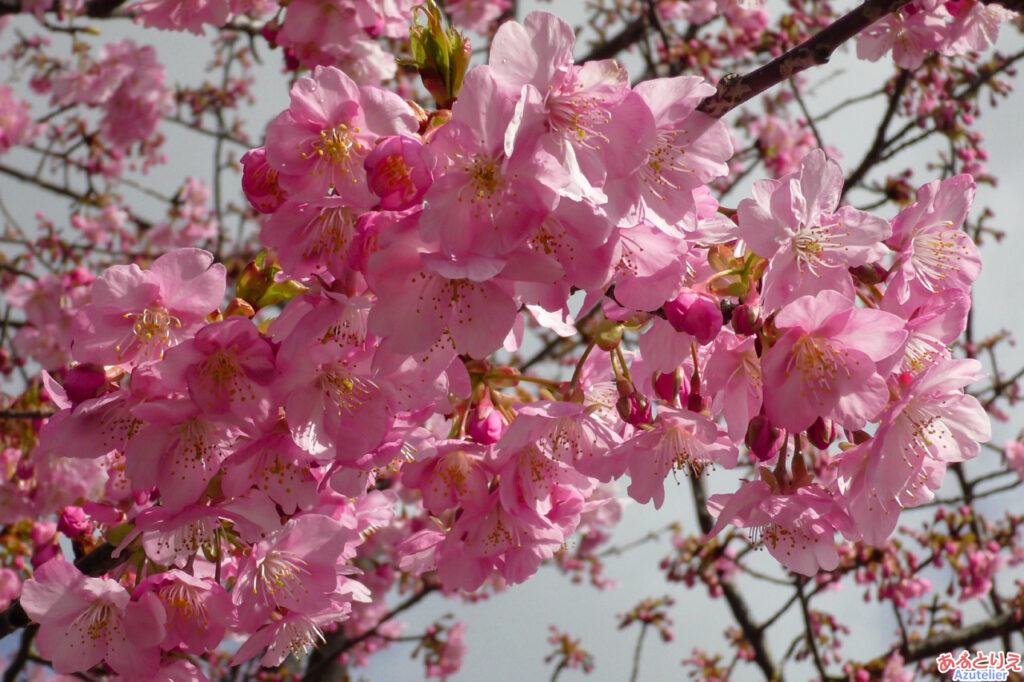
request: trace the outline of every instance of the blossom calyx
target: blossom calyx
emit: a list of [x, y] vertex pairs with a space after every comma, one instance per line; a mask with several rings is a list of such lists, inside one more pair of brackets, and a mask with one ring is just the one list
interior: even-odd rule
[[622, 325], [616, 321], [607, 319], [601, 321], [597, 326], [595, 330], [594, 338], [596, 346], [605, 352], [614, 350], [621, 342], [624, 330]]
[[243, 269], [236, 285], [236, 298], [249, 304], [256, 310], [279, 303], [285, 302], [308, 290], [309, 288], [294, 280], [278, 281], [276, 275], [283, 269], [267, 252], [263, 251]]

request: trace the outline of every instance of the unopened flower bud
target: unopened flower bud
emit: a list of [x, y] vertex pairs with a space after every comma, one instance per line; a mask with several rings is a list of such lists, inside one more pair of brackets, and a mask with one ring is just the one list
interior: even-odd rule
[[682, 382], [678, 381], [675, 373], [656, 373], [652, 383], [656, 394], [663, 400], [667, 402], [672, 402], [678, 397], [683, 395], [682, 386]]
[[[503, 366], [495, 368], [491, 371], [491, 376], [490, 385], [495, 388], [509, 388], [519, 385], [519, 371], [513, 367]], [[496, 374], [501, 378], [494, 378]]]
[[31, 558], [31, 563], [34, 569], [37, 569], [56, 557], [58, 553], [58, 545], [51, 543], [36, 549]]
[[266, 151], [264, 146], [247, 151], [242, 157], [241, 162], [243, 167], [242, 188], [245, 195], [254, 209], [261, 213], [270, 214], [276, 211], [286, 200], [286, 194], [280, 187], [278, 183], [278, 171], [271, 167], [266, 160]]
[[91, 531], [92, 524], [81, 507], [73, 506], [67, 506], [63, 510], [58, 521], [57, 528], [60, 532], [70, 538], [74, 538]]
[[419, 14], [414, 15], [416, 23], [410, 28], [410, 49], [414, 58], [409, 63], [416, 67], [426, 88], [434, 98], [439, 109], [450, 109], [461, 89], [464, 76], [470, 65], [472, 50], [470, 43], [459, 31], [451, 27], [444, 28], [443, 14], [434, 2], [427, 2], [416, 7], [427, 19], [426, 25], [419, 25]]
[[36, 545], [41, 545], [50, 542], [55, 537], [57, 530], [57, 523], [50, 521], [37, 521], [33, 523], [29, 535], [31, 542]]
[[498, 441], [506, 429], [506, 424], [501, 414], [494, 406], [489, 397], [485, 395], [483, 399], [475, 405], [468, 417], [467, 434], [477, 442], [488, 446]]
[[68, 398], [74, 407], [84, 401], [98, 397], [102, 393], [102, 389], [106, 385], [107, 379], [104, 368], [93, 364], [79, 364], [72, 368], [68, 373], [64, 383], [64, 388]]
[[868, 263], [854, 268], [850, 268], [850, 272], [853, 277], [864, 284], [871, 285], [878, 284], [885, 280], [887, 273], [885, 269], [880, 264], [872, 263]]
[[666, 303], [663, 307], [668, 321], [677, 331], [688, 333], [695, 337], [701, 345], [709, 343], [717, 336], [724, 322], [722, 313], [718, 301], [708, 295], [695, 292], [691, 290], [685, 290], [674, 300]]
[[617, 412], [624, 421], [634, 426], [638, 426], [642, 424], [648, 424], [653, 421], [651, 405], [649, 400], [640, 393], [635, 392], [629, 395], [621, 395], [616, 404]]
[[760, 312], [760, 306], [747, 304], [742, 304], [733, 309], [731, 317], [731, 323], [733, 328], [737, 334], [748, 336], [754, 335], [761, 329]]
[[251, 304], [239, 298], [233, 298], [228, 304], [225, 309], [223, 314], [225, 318], [232, 316], [242, 316], [250, 320], [255, 316], [256, 312]]
[[745, 444], [760, 462], [769, 461], [777, 455], [785, 439], [785, 431], [778, 429], [764, 415], [759, 415], [750, 420], [745, 438]]
[[819, 416], [813, 424], [806, 431], [808, 439], [815, 447], [823, 450], [828, 448], [838, 435], [838, 430], [835, 424], [831, 420], [825, 419]]
[[698, 393], [690, 393], [686, 398], [686, 405], [687, 409], [693, 412], [703, 412], [707, 405], [705, 399]]

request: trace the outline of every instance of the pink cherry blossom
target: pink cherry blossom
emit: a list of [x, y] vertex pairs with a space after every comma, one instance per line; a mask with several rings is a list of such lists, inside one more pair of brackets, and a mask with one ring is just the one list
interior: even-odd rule
[[485, 448], [461, 441], [441, 441], [422, 454], [423, 458], [402, 467], [401, 473], [403, 484], [410, 488], [420, 490], [425, 508], [432, 513], [439, 516], [448, 510], [458, 506], [465, 508], [481, 508], [488, 502], [488, 488], [491, 476], [483, 461]]
[[655, 508], [661, 508], [665, 498], [664, 482], [669, 473], [681, 471], [686, 474], [700, 475], [705, 468], [718, 465], [728, 468], [736, 466], [738, 454], [735, 444], [706, 416], [686, 410], [662, 407], [652, 430], [640, 432], [614, 450], [611, 456], [626, 458], [631, 482], [627, 490], [631, 498], [643, 504], [652, 500]]
[[178, 344], [197, 330], [207, 315], [219, 307], [224, 296], [226, 271], [223, 265], [213, 263], [213, 254], [197, 249], [177, 249], [157, 258], [147, 271], [135, 265], [118, 265], [107, 269], [92, 285], [91, 300], [77, 315], [74, 321], [74, 340], [71, 353], [77, 361], [106, 365], [118, 365], [128, 368], [160, 358], [166, 349]]
[[255, 545], [251, 555], [243, 560], [238, 570], [238, 584], [246, 587], [232, 592], [233, 603], [240, 609], [240, 624], [247, 629], [253, 627], [270, 611], [280, 608], [311, 616], [318, 613], [337, 596], [339, 602], [368, 598], [365, 589], [350, 579], [344, 578], [344, 583], [354, 583], [357, 589], [351, 591], [347, 585], [344, 592], [339, 591], [339, 560], [353, 556], [355, 546], [360, 542], [358, 533], [329, 517], [318, 514], [306, 514], [292, 519], [281, 529]]
[[[464, 276], [459, 276], [467, 266], [455, 265], [455, 272], [447, 272], [446, 261], [431, 250], [416, 233], [418, 226], [415, 215], [403, 220], [389, 236], [393, 240], [370, 258], [366, 275], [379, 299], [369, 314], [368, 329], [385, 340], [383, 344], [391, 353], [418, 354], [431, 348], [439, 353], [448, 348], [481, 359], [501, 346], [516, 319], [516, 306], [508, 284], [494, 278], [502, 264], [483, 261]], [[427, 269], [428, 263], [446, 272]], [[450, 221], [452, 229], [461, 223]]]
[[929, 10], [916, 3], [910, 3], [893, 13], [888, 15], [875, 22], [859, 35], [857, 42], [857, 57], [875, 62], [892, 49], [894, 63], [901, 68], [913, 70], [921, 66], [926, 55], [943, 44], [946, 36], [946, 24], [942, 17], [948, 16], [941, 4], [937, 4]]
[[380, 198], [380, 205], [383, 210], [403, 210], [419, 203], [432, 181], [432, 174], [422, 153], [423, 143], [417, 138], [406, 135], [399, 135], [379, 139], [378, 143], [366, 157], [365, 164], [370, 189]]
[[512, 0], [449, 0], [445, 5], [445, 9], [451, 16], [456, 25], [464, 27], [481, 34], [487, 33], [493, 21], [503, 15], [512, 5]]
[[179, 570], [172, 570], [155, 574], [143, 580], [133, 592], [133, 597], [137, 599], [149, 591], [158, 598], [167, 616], [165, 637], [160, 643], [161, 648], [168, 651], [180, 648], [184, 653], [201, 654], [212, 650], [220, 644], [230, 622], [232, 614], [230, 597], [220, 584], [210, 579], [198, 578]]
[[774, 425], [796, 432], [811, 426], [818, 417], [829, 418], [848, 428], [861, 428], [867, 420], [878, 416], [887, 404], [889, 395], [883, 378], [892, 366], [907, 337], [902, 320], [895, 316], [878, 310], [855, 308], [850, 300], [836, 291], [826, 290], [815, 296], [803, 296], [787, 306], [776, 315], [775, 324], [783, 335], [762, 356], [765, 413]]
[[420, 230], [425, 240], [438, 243], [445, 259], [453, 261], [449, 267], [460, 267], [461, 272], [452, 271], [453, 276], [469, 276], [473, 255], [498, 260], [524, 243], [536, 225], [557, 202], [555, 191], [566, 181], [553, 161], [534, 156], [531, 145], [524, 145], [524, 151], [506, 150], [506, 131], [515, 113], [514, 93], [505, 91], [492, 71], [486, 67], [476, 67], [467, 74], [459, 97], [452, 110], [452, 119], [432, 137], [426, 151], [435, 158], [435, 180], [424, 198], [425, 204], [420, 220]]
[[4, 153], [13, 146], [25, 144], [40, 132], [40, 127], [34, 123], [28, 113], [29, 105], [16, 97], [11, 89], [5, 85], [0, 85], [0, 154]]
[[252, 322], [240, 317], [233, 317], [201, 328], [193, 338], [169, 350], [156, 368], [170, 393], [184, 385], [195, 404], [207, 414], [237, 418], [239, 426], [258, 424], [269, 416], [271, 401], [269, 387], [276, 372], [274, 354], [267, 341], [262, 338]]
[[588, 200], [601, 205], [607, 199], [600, 188], [609, 172], [618, 177], [630, 174], [646, 160], [646, 150], [634, 142], [653, 131], [653, 122], [644, 100], [630, 90], [626, 70], [612, 60], [592, 61], [580, 66], [574, 65], [572, 54], [575, 36], [570, 26], [552, 14], [537, 11], [527, 16], [522, 24], [512, 21], [503, 23], [494, 36], [489, 57], [489, 66], [496, 79], [505, 89], [521, 94], [516, 113], [506, 133], [508, 137], [506, 153], [526, 145], [538, 145], [534, 153], [551, 156], [564, 172], [560, 193], [575, 200]]
[[[924, 370], [915, 378], [901, 377], [902, 398], [891, 405], [881, 417], [868, 468], [870, 483], [882, 497], [901, 497], [906, 506], [912, 506], [917, 488], [934, 476], [936, 466], [940, 472], [949, 464], [970, 459], [978, 455], [980, 444], [992, 437], [989, 419], [976, 397], [964, 394], [964, 387], [978, 378], [981, 367], [977, 360], [944, 360]], [[925, 468], [925, 460], [931, 460], [933, 466]]]
[[133, 414], [145, 423], [125, 448], [126, 472], [136, 490], [158, 487], [165, 508], [179, 510], [197, 501], [206, 489], [207, 485], [220, 470], [220, 463], [231, 454], [233, 443], [238, 434], [237, 429], [207, 414], [188, 399], [167, 399], [151, 401], [133, 408]]
[[760, 359], [756, 354], [754, 337], [741, 337], [723, 330], [716, 341], [704, 369], [703, 378], [706, 383], [708, 392], [712, 397], [712, 411], [716, 414], [720, 412], [724, 415], [730, 437], [736, 440], [744, 437], [751, 419], [761, 410], [764, 391]]
[[816, 149], [803, 158], [799, 170], [778, 180], [761, 180], [754, 184], [754, 198], [741, 201], [738, 207], [739, 234], [755, 253], [771, 260], [764, 278], [761, 302], [770, 309], [776, 309], [803, 295], [813, 294], [823, 289], [833, 289], [851, 297], [853, 293], [853, 281], [847, 269], [880, 259], [887, 252], [882, 242], [892, 233], [886, 221], [848, 206], [837, 208], [843, 184], [843, 174], [837, 163], [826, 158], [823, 151]]
[[972, 204], [975, 192], [975, 183], [971, 176], [964, 174], [941, 181], [934, 181], [923, 186], [917, 192], [916, 201], [898, 214], [892, 223], [892, 236], [887, 242], [899, 251], [898, 266], [887, 290], [902, 304], [912, 297], [921, 298], [929, 293], [951, 289], [957, 289], [967, 292], [981, 270], [980, 256], [976, 246], [968, 235], [960, 229]]
[[713, 537], [729, 523], [741, 528], [749, 528], [754, 539], [759, 540], [782, 565], [795, 572], [812, 577], [821, 571], [831, 571], [839, 565], [839, 558], [834, 542], [835, 532], [852, 533], [852, 524], [848, 516], [827, 491], [816, 484], [796, 481], [782, 487], [772, 478], [774, 485], [763, 480], [746, 481], [736, 493], [711, 496], [708, 505], [713, 514], [717, 512], [717, 522], [708, 535]]
[[617, 218], [620, 225], [628, 226], [644, 220], [669, 235], [681, 237], [698, 226], [693, 191], [703, 184], [727, 173], [726, 161], [732, 156], [733, 150], [731, 139], [723, 123], [695, 110], [700, 102], [715, 91], [702, 77], [680, 76], [675, 78], [654, 79], [642, 82], [634, 89], [648, 107], [653, 118], [653, 128], [647, 128], [634, 144], [646, 152], [647, 158], [637, 171], [609, 183], [605, 188], [609, 198], [609, 213]]
[[415, 132], [418, 126], [409, 107], [398, 95], [373, 86], [358, 86], [344, 72], [332, 67], [318, 67], [311, 77], [300, 78], [291, 89], [291, 106], [273, 120], [267, 130], [266, 160], [278, 173], [278, 184], [292, 195], [316, 199], [326, 196], [330, 190], [354, 207], [370, 208], [377, 202], [367, 185], [364, 161], [379, 136]]
[[142, 0], [131, 7], [138, 12], [136, 20], [146, 26], [169, 30], [185, 30], [198, 35], [202, 35], [204, 24], [220, 27], [225, 24], [231, 14], [228, 0]]
[[21, 604], [26, 612], [40, 627], [36, 642], [41, 655], [53, 663], [54, 670], [60, 673], [83, 672], [104, 661], [121, 674], [148, 675], [154, 673], [159, 665], [159, 651], [157, 644], [164, 638], [166, 617], [160, 602], [152, 595], [133, 602], [127, 591], [114, 580], [86, 577], [74, 566], [60, 559], [55, 559], [38, 568], [33, 578], [24, 583]]

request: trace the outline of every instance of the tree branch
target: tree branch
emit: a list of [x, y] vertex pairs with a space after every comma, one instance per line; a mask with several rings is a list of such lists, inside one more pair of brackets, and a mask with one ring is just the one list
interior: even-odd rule
[[1014, 612], [1006, 612], [984, 621], [950, 631], [932, 634], [920, 641], [912, 642], [909, 646], [901, 647], [900, 652], [906, 664], [934, 657], [940, 654], [962, 648], [967, 648], [976, 643], [1019, 631], [1022, 626], [1022, 619]]
[[745, 75], [729, 74], [720, 80], [716, 94], [707, 98], [699, 105], [698, 110], [718, 119], [734, 108], [781, 82], [808, 68], [827, 63], [836, 48], [879, 19], [907, 4], [908, 0], [869, 0], [856, 8], [796, 47], [754, 71]]
[[393, 609], [380, 619], [374, 627], [351, 639], [339, 638], [328, 646], [317, 650], [310, 658], [306, 672], [301, 682], [327, 682], [335, 678], [330, 676], [331, 664], [338, 656], [376, 633], [380, 626], [418, 603], [431, 593], [440, 589], [436, 584], [426, 584], [423, 589], [410, 597]]
[[[766, 643], [763, 629], [755, 624], [745, 601], [732, 581], [723, 577], [721, 581], [721, 588], [734, 618], [742, 630], [746, 639], [754, 650], [755, 662], [768, 680], [783, 680], [782, 675]], [[695, 473], [691, 473], [690, 480], [694, 496], [696, 511], [701, 529], [705, 535], [712, 529], [714, 522], [707, 510], [707, 495], [703, 480]]]

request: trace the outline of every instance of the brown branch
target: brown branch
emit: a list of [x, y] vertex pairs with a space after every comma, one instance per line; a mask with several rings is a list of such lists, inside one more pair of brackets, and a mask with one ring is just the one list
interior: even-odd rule
[[641, 40], [646, 34], [648, 27], [647, 16], [641, 15], [613, 37], [594, 46], [589, 54], [580, 59], [578, 63], [612, 58], [620, 52], [630, 47]]
[[31, 647], [33, 641], [38, 631], [38, 626], [33, 625], [25, 629], [23, 633], [18, 650], [11, 662], [5, 671], [3, 677], [3, 682], [15, 682], [21, 672], [30, 659]]
[[[721, 583], [721, 589], [735, 620], [743, 632], [745, 638], [750, 644], [754, 652], [754, 660], [765, 676], [767, 680], [783, 680], [782, 674], [771, 653], [764, 636], [764, 629], [755, 624], [745, 601], [733, 582], [723, 576]], [[698, 520], [702, 531], [705, 535], [713, 528], [714, 521], [707, 509], [707, 495], [702, 478], [693, 471], [690, 478]]]
[[[112, 16], [115, 10], [123, 4], [126, 0], [91, 0], [85, 3], [85, 15], [94, 18], [103, 18]], [[19, 0], [8, 1], [0, 2], [0, 15], [16, 14], [23, 11], [22, 4]], [[55, 1], [48, 11], [54, 12], [57, 11], [57, 4]]]
[[0, 419], [39, 419], [51, 417], [57, 412], [53, 410], [29, 410], [7, 409], [0, 409]]
[[[949, 631], [931, 635], [920, 641], [911, 643], [908, 647], [901, 647], [900, 652], [906, 664], [935, 657], [940, 654], [962, 648], [967, 648], [976, 643], [1020, 631], [1023, 623], [1019, 615], [1013, 612], [1006, 612], [981, 622]], [[879, 658], [884, 661], [888, 656]]]
[[703, 101], [697, 109], [713, 117], [719, 118], [734, 108], [781, 82], [808, 68], [827, 63], [835, 49], [876, 21], [906, 5], [909, 0], [869, 0], [794, 48], [765, 65], [746, 75], [728, 74], [719, 83], [717, 92]]
[[341, 654], [368, 638], [374, 635], [382, 625], [418, 603], [427, 596], [440, 588], [436, 584], [428, 583], [418, 592], [407, 599], [382, 617], [373, 627], [359, 635], [350, 639], [342, 637], [332, 639], [329, 645], [314, 651], [308, 663], [306, 672], [301, 682], [326, 682], [335, 679], [331, 674], [332, 664]]
[[843, 190], [843, 194], [861, 182], [868, 172], [881, 158], [882, 154], [889, 142], [886, 137], [889, 126], [898, 109], [898, 105], [910, 81], [911, 72], [904, 69], [900, 73], [893, 87], [886, 110], [876, 132], [871, 146], [865, 154], [857, 168], [847, 176]]

